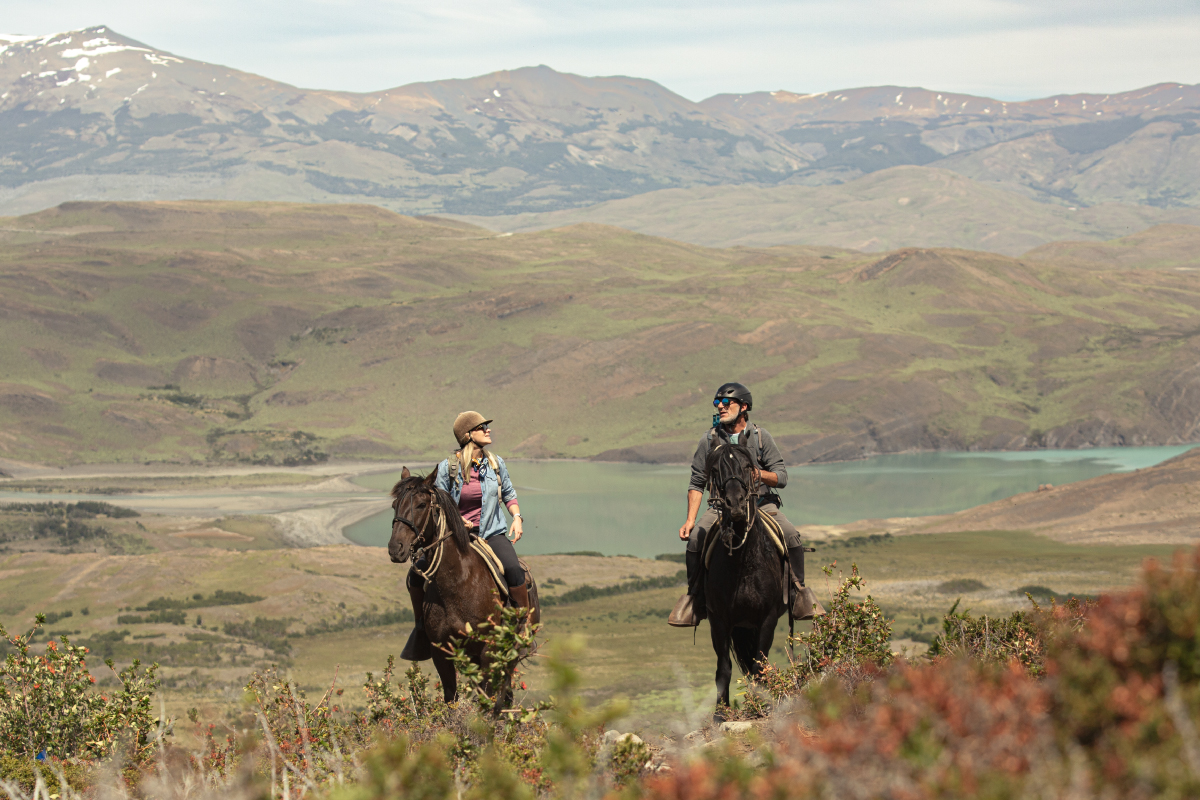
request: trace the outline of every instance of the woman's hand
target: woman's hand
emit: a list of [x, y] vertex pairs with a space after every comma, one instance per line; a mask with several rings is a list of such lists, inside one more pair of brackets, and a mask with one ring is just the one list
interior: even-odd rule
[[468, 530], [469, 530], [476, 525], [474, 523], [464, 516], [462, 516], [463, 523]]
[[514, 517], [510, 528], [509, 539], [514, 543], [519, 541], [523, 534], [522, 518], [518, 517]]

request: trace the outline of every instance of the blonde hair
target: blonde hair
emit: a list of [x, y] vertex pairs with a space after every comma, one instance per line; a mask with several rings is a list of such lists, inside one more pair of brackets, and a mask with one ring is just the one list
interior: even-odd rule
[[459, 463], [459, 473], [462, 477], [463, 482], [465, 483], [469, 475], [470, 466], [477, 450], [486, 458], [494, 471], [498, 471], [498, 465], [496, 456], [486, 450], [486, 448], [477, 445], [469, 439], [463, 447], [458, 453], [457, 456]]

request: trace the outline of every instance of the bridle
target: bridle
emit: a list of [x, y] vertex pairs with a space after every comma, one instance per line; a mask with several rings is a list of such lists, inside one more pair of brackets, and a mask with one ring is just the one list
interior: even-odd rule
[[[716, 469], [719, 459], [716, 455], [726, 445], [722, 443], [713, 448], [713, 459], [710, 469], [709, 493], [711, 498], [716, 498], [719, 506], [717, 510], [720, 517], [725, 517], [730, 507], [725, 498], [724, 488], [730, 483], [737, 482], [746, 492], [746, 524], [741, 533], [741, 541], [735, 544], [733, 528], [729, 528], [725, 543], [730, 555], [745, 545], [754, 522], [755, 503], [759, 481], [757, 472], [751, 470], [749, 481], [745, 480], [742, 473], [734, 472], [718, 482], [717, 473], [722, 470]], [[732, 451], [727, 454], [731, 460], [735, 457]], [[721, 491], [716, 491], [719, 484]]]
[[[425, 526], [419, 527], [411, 520], [401, 515], [400, 508], [403, 497], [397, 497], [393, 505], [394, 515], [392, 523], [393, 531], [398, 522], [414, 532], [412, 563], [412, 570], [427, 581], [431, 581], [440, 567], [444, 550], [444, 542], [453, 535], [453, 530], [447, 521], [444, 509], [432, 497], [430, 505], [435, 516], [437, 535], [433, 541], [427, 544], [421, 544], [426, 536]], [[422, 571], [416, 564], [432, 549], [432, 553], [427, 568]]]

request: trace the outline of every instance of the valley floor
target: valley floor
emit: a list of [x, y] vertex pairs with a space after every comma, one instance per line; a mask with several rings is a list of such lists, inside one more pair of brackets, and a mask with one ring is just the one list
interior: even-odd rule
[[[378, 512], [379, 497], [348, 479], [392, 466], [373, 464], [285, 470], [230, 470], [171, 474], [95, 469], [67, 474], [16, 474], [0, 486], [4, 503], [34, 504], [107, 488], [123, 492], [118, 504], [137, 508], [142, 516], [89, 518], [108, 538], [71, 543], [27, 535], [44, 511], [0, 509], [0, 620], [10, 632], [23, 631], [38, 612], [54, 615], [43, 631], [67, 635], [120, 662], [136, 658], [163, 663], [164, 699], [175, 717], [194, 705], [232, 714], [240, 702], [240, 688], [251, 671], [278, 662], [311, 696], [327, 689], [336, 676], [347, 706], [360, 705], [366, 672], [381, 673], [389, 656], [398, 654], [410, 629], [402, 566], [390, 564], [383, 549], [346, 544], [304, 547], [286, 520], [323, 514], [335, 531], [342, 508]], [[874, 521], [806, 529], [818, 551], [810, 557], [809, 582], [823, 598], [853, 563], [865, 576], [870, 593], [895, 620], [892, 645], [898, 650], [916, 654], [940, 627], [941, 617], [955, 601], [977, 613], [1002, 614], [1028, 606], [1026, 590], [1041, 598], [1095, 594], [1130, 584], [1145, 558], [1163, 558], [1200, 532], [1188, 515], [1200, 467], [1200, 454], [1187, 454], [1157, 467], [1031, 493], [945, 517]], [[697, 632], [668, 628], [664, 619], [683, 587], [671, 584], [683, 565], [677, 561], [578, 554], [528, 557], [544, 598], [561, 597], [582, 586], [607, 587], [654, 579], [656, 588], [549, 606], [544, 613], [546, 641], [581, 635], [587, 644], [582, 669], [587, 693], [593, 701], [622, 695], [632, 700], [628, 726], [659, 734], [695, 729], [711, 707], [714, 659], [705, 624]], [[780, 624], [773, 658], [785, 660], [786, 620]], [[536, 664], [526, 679], [533, 693], [545, 684]], [[222, 591], [247, 594], [235, 602], [216, 602]]]

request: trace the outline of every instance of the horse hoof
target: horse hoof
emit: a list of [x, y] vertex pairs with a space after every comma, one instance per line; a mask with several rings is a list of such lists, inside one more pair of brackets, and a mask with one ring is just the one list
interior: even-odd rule
[[719, 725], [727, 721], [727, 717], [726, 714], [729, 708], [721, 706], [714, 711], [712, 719], [714, 725]]

